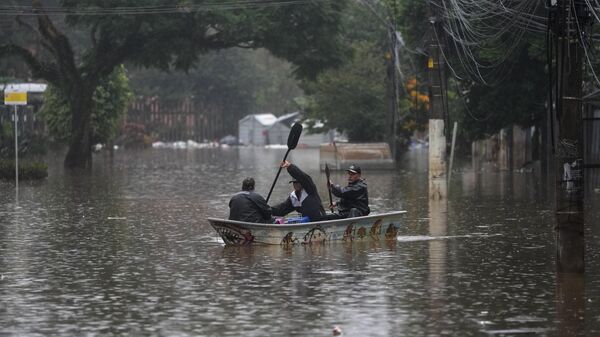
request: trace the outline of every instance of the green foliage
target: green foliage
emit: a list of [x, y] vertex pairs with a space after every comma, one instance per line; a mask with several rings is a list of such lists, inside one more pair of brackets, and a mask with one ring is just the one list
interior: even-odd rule
[[468, 110], [457, 113], [456, 117], [463, 126], [464, 138], [474, 140], [486, 137], [497, 132], [501, 129], [514, 124], [527, 127], [540, 123], [542, 114], [546, 111], [544, 106], [547, 94], [547, 84], [544, 63], [535, 60], [535, 55], [530, 55], [530, 48], [523, 46], [515, 58], [511, 59], [508, 65], [510, 69], [504, 76], [500, 84], [489, 86], [473, 83], [466, 98]]
[[[494, 41], [479, 41], [476, 49], [470, 46], [471, 56], [479, 62], [478, 70], [487, 82], [483, 83], [481, 78], [474, 77], [474, 62], [465, 55], [460, 42], [448, 37], [444, 38], [443, 32], [439, 32], [438, 37], [445, 46], [444, 57], [451, 65], [445, 69], [448, 80], [447, 96], [449, 108], [450, 122], [459, 121], [459, 138], [467, 143], [496, 133], [502, 128], [515, 124], [523, 126], [529, 126], [539, 123], [546, 99], [547, 77], [545, 70], [545, 49], [544, 36], [525, 34], [519, 44], [514, 44], [521, 32], [507, 31]], [[418, 0], [402, 0], [398, 19], [407, 47], [416, 53], [416, 77], [427, 79], [426, 62], [427, 42], [433, 38], [428, 11], [429, 2]], [[485, 17], [486, 23], [503, 18]]]
[[[167, 70], [174, 69], [189, 70], [197, 65], [199, 55], [212, 51], [238, 47], [250, 49], [266, 48], [275, 56], [290, 61], [295, 75], [300, 78], [313, 78], [324, 69], [338, 65], [347, 49], [339, 37], [341, 13], [349, 0], [304, 2], [300, 5], [288, 3], [241, 2], [236, 5], [205, 0], [182, 0], [166, 2], [162, 0], [137, 0], [117, 1], [95, 0], [61, 0], [56, 2], [33, 1], [33, 10], [24, 7], [23, 25], [33, 28], [24, 30], [32, 38], [0, 42], [0, 58], [17, 57], [29, 66], [32, 78], [47, 80], [68, 104], [68, 116], [71, 120], [69, 149], [64, 162], [67, 167], [88, 167], [91, 163], [91, 142], [106, 138], [105, 129], [91, 126], [92, 96], [104, 79], [112, 73], [117, 66], [124, 63]], [[57, 117], [53, 124], [56, 131], [63, 131], [66, 119]], [[50, 115], [61, 114], [58, 101]], [[46, 15], [50, 9], [56, 15]], [[95, 15], [78, 14], [91, 12]]]
[[14, 136], [13, 129], [8, 121], [2, 121], [0, 124], [0, 158], [9, 158], [9, 156], [14, 156]]
[[318, 120], [324, 123], [324, 129], [336, 129], [346, 133], [351, 141], [363, 142], [368, 141], [382, 141], [385, 137], [385, 131], [390, 128], [386, 126], [389, 116], [386, 98], [386, 79], [387, 73], [386, 66], [388, 51], [387, 29], [371, 10], [382, 10], [377, 3], [371, 8], [355, 2], [344, 13], [344, 39], [352, 48], [351, 52], [346, 55], [343, 66], [337, 69], [328, 70], [319, 76], [316, 81], [312, 82], [305, 81], [302, 86], [307, 95], [304, 104], [308, 119]]
[[[20, 134], [18, 139], [19, 143], [18, 149], [19, 151], [19, 156], [24, 158], [37, 156], [40, 155], [45, 154], [47, 139], [43, 135], [26, 133], [23, 135]], [[14, 133], [14, 124], [9, 121], [5, 120], [0, 122], [0, 158], [5, 158], [7, 159], [14, 158], [15, 154]]]
[[[37, 180], [46, 178], [48, 175], [48, 168], [46, 164], [37, 162], [25, 162], [19, 161], [19, 180]], [[15, 179], [15, 162], [12, 160], [0, 160], [0, 179], [13, 180]]]
[[194, 67], [199, 55], [210, 51], [239, 46], [250, 48], [266, 48], [276, 56], [290, 61], [296, 66], [294, 70], [299, 77], [313, 77], [322, 70], [339, 64], [339, 57], [346, 49], [336, 36], [339, 29], [340, 15], [348, 0], [307, 2], [298, 7], [280, 2], [277, 6], [265, 6], [241, 3], [234, 7], [205, 0], [187, 0], [171, 1], [167, 7], [164, 0], [131, 0], [118, 2], [102, 0], [61, 0], [62, 8], [88, 10], [92, 8], [102, 8], [108, 12], [120, 8], [170, 8], [178, 10], [163, 14], [139, 15], [116, 15], [66, 16], [69, 26], [95, 30], [98, 43], [97, 48], [121, 47], [129, 55], [127, 60], [139, 65], [167, 70], [173, 68], [186, 70]]
[[307, 110], [309, 118], [323, 121], [327, 129], [335, 128], [346, 133], [351, 141], [383, 141], [386, 120], [385, 89], [385, 62], [378, 48], [370, 42], [354, 43], [354, 58], [339, 69], [327, 72], [320, 76], [315, 83], [305, 85], [311, 94]]
[[279, 114], [297, 109], [292, 100], [302, 94], [297, 85], [297, 81], [291, 74], [291, 65], [287, 62], [274, 57], [266, 49], [252, 50], [237, 48], [211, 52], [199, 57], [197, 67], [187, 72], [177, 71], [165, 72], [149, 69], [137, 69], [128, 72], [131, 85], [137, 95], [150, 96], [173, 99], [184, 97], [193, 97], [207, 108], [214, 108], [222, 111], [236, 120], [248, 114], [254, 113], [271, 112], [275, 114]]
[[[100, 143], [105, 143], [114, 137], [122, 117], [125, 115], [129, 103], [133, 96], [126, 73], [125, 68], [121, 65], [108, 77], [101, 82], [94, 92], [93, 97], [93, 104], [91, 116], [91, 136], [93, 144]], [[39, 113], [46, 122], [52, 136], [58, 141], [68, 143], [71, 136], [71, 115], [69, 106], [67, 101], [54, 86], [50, 85], [45, 93], [44, 103]]]

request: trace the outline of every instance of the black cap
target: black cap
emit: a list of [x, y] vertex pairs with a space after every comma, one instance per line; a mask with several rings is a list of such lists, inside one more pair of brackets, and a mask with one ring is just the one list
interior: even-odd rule
[[348, 169], [345, 170], [348, 172], [354, 173], [361, 174], [361, 168], [357, 165], [352, 164]]

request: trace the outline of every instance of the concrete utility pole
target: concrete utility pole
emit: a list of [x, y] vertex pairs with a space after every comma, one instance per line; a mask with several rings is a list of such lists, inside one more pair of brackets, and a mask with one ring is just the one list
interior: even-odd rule
[[443, 94], [444, 64], [441, 58], [441, 43], [437, 32], [440, 32], [441, 18], [439, 0], [432, 0], [429, 6], [429, 20], [431, 24], [431, 37], [428, 48], [428, 54], [429, 98], [429, 198], [435, 200], [447, 198], [446, 165], [446, 146], [444, 111], [444, 98]]
[[555, 9], [555, 21], [551, 22], [554, 34], [556, 50], [555, 69], [557, 76], [555, 91], [556, 102], [555, 127], [555, 153], [554, 157], [556, 178], [556, 217], [557, 267], [558, 272], [584, 273], [584, 184], [582, 100], [582, 86], [583, 52], [580, 39], [580, 33], [576, 28], [587, 23], [587, 7], [582, 0], [557, 0]]

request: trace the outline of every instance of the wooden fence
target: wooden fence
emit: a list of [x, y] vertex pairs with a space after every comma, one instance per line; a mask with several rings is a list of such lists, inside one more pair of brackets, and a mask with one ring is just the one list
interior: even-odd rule
[[228, 134], [237, 134], [237, 116], [233, 113], [227, 113], [221, 109], [208, 106], [190, 97], [179, 99], [161, 99], [157, 97], [141, 97], [136, 99], [131, 103], [124, 124], [136, 124], [144, 127], [146, 131], [154, 140], [165, 141], [180, 141], [193, 140], [199, 142], [216, 140]]
[[[17, 110], [18, 118], [18, 122], [19, 136], [23, 135], [40, 134], [45, 134], [47, 129], [45, 124], [36, 113], [39, 109], [39, 105], [30, 105], [26, 106], [18, 106]], [[11, 125], [11, 131], [14, 127], [14, 106], [0, 105], [0, 125], [7, 123]]]
[[[229, 111], [224, 111], [222, 107], [212, 107], [190, 97], [179, 99], [160, 99], [156, 97], [142, 97], [134, 100], [130, 105], [122, 126], [133, 124], [144, 128], [145, 132], [154, 140], [161, 141], [182, 141], [193, 140], [198, 142], [213, 141], [230, 134], [237, 135], [238, 115]], [[47, 134], [47, 126], [36, 113], [40, 105], [18, 106], [18, 118], [19, 135], [42, 134]], [[7, 123], [14, 124], [13, 115], [14, 107], [0, 104], [0, 123]], [[120, 127], [119, 133], [123, 131], [124, 127]]]

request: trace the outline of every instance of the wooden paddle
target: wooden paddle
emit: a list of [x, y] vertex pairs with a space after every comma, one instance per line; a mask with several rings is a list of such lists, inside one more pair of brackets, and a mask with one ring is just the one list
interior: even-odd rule
[[327, 182], [327, 187], [329, 196], [330, 204], [330, 209], [333, 213], [332, 191], [331, 193], [330, 184], [330, 170], [327, 163], [326, 163], [325, 167], [325, 171]]
[[[292, 149], [296, 148], [298, 142], [302, 131], [302, 125], [299, 123], [294, 123], [291, 129], [288, 137], [287, 144], [288, 149], [282, 161], [286, 160], [289, 153]], [[281, 165], [274, 180], [266, 199], [267, 203], [269, 200], [275, 185], [278, 178], [282, 169]]]

